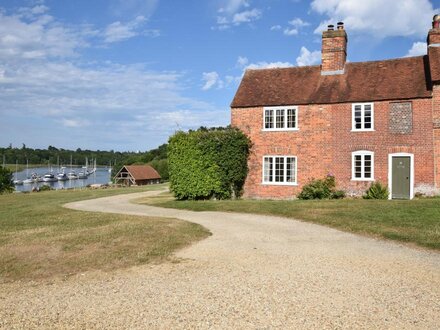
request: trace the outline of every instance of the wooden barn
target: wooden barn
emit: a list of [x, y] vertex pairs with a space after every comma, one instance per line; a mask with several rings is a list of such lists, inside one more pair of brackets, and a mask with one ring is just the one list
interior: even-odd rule
[[124, 165], [115, 176], [114, 180], [116, 184], [121, 184], [129, 186], [134, 185], [140, 185], [157, 184], [161, 182], [161, 177], [157, 171], [152, 167], [148, 165]]

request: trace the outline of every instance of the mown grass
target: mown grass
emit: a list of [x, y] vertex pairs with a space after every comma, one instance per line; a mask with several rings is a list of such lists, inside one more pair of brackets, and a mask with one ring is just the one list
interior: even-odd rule
[[145, 217], [76, 211], [63, 208], [63, 204], [74, 201], [162, 188], [164, 186], [149, 186], [145, 187], [97, 190], [55, 191], [25, 194], [0, 195], [0, 281], [44, 279], [69, 275], [90, 270], [110, 270], [153, 262], [160, 262], [169, 258], [174, 251], [209, 235], [207, 230], [198, 225], [174, 219]]
[[216, 211], [249, 213], [281, 216], [320, 224], [350, 232], [415, 244], [422, 247], [440, 250], [440, 198], [417, 199], [409, 201], [368, 200], [358, 199], [301, 201], [301, 200], [284, 201], [274, 200], [236, 200], [214, 201], [177, 201], [169, 194], [164, 194], [160, 196], [143, 200], [143, 203], [154, 204], [161, 207], [184, 209], [196, 211]]

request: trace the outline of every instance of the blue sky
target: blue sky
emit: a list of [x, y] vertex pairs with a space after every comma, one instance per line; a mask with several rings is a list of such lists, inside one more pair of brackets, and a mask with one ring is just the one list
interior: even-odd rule
[[230, 119], [229, 106], [245, 69], [320, 64], [321, 32], [328, 24], [344, 21], [348, 36], [348, 61], [356, 62], [426, 54], [426, 37], [434, 14], [440, 12], [440, 1], [416, 0], [385, 1], [381, 0], [316, 0], [312, 1], [290, 0], [179, 0], [24, 0], [0, 1], [0, 146], [19, 146], [23, 143], [30, 147], [43, 148], [52, 145], [61, 148], [73, 148], [109, 150], [148, 150], [166, 142], [169, 136], [179, 129], [227, 125]]

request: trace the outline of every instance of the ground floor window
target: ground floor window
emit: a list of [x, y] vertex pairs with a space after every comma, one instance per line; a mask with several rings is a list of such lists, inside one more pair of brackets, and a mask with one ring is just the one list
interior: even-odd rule
[[265, 156], [263, 160], [263, 183], [268, 184], [296, 184], [297, 160], [295, 156]]
[[370, 151], [356, 151], [352, 153], [352, 180], [363, 181], [374, 181], [374, 153]]

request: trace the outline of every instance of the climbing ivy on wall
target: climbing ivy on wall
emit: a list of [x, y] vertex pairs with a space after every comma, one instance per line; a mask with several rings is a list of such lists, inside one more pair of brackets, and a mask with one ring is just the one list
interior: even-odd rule
[[177, 199], [226, 199], [240, 196], [247, 173], [247, 160], [251, 144], [247, 136], [237, 129], [229, 127], [225, 128], [201, 128], [195, 131], [184, 132], [180, 131], [169, 138], [168, 155], [170, 183], [171, 189]]

